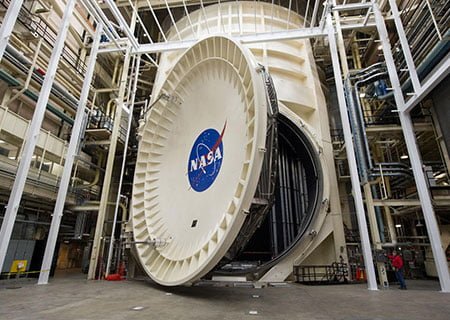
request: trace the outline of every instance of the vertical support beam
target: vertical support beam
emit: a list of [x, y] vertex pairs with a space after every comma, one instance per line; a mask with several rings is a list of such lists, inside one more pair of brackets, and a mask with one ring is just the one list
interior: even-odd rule
[[111, 264], [113, 249], [115, 229], [116, 225], [120, 198], [121, 194], [120, 193], [122, 186], [128, 146], [128, 142], [130, 133], [133, 116], [134, 105], [138, 79], [139, 75], [141, 57], [139, 54], [136, 59], [135, 75], [132, 90], [131, 100], [129, 103], [129, 112], [125, 142], [122, 162], [121, 167], [119, 183], [117, 197], [116, 196], [114, 215], [109, 248], [107, 261], [106, 272], [106, 276], [108, 276], [110, 272]]
[[103, 230], [107, 207], [109, 200], [110, 189], [113, 171], [115, 155], [120, 132], [121, 121], [126, 85], [127, 83], [131, 52], [130, 46], [125, 53], [121, 78], [119, 86], [119, 91], [114, 116], [114, 122], [111, 137], [111, 142], [109, 148], [102, 190], [94, 238], [91, 255], [88, 275], [88, 279], [95, 280], [98, 262], [101, 246], [101, 240], [103, 236]]
[[[368, 182], [363, 184], [363, 188], [367, 211], [367, 215], [369, 222], [370, 230], [373, 246], [375, 250], [382, 250], [381, 242], [381, 238], [374, 205], [373, 202], [373, 196], [371, 186]], [[377, 268], [378, 274], [379, 283], [383, 288], [387, 288], [389, 284], [386, 271], [385, 264], [384, 262], [380, 262], [379, 263], [377, 259], [375, 263]]]
[[50, 93], [56, 73], [58, 64], [62, 51], [69, 26], [70, 19], [75, 4], [75, 0], [68, 0], [65, 9], [60, 28], [54, 46], [43, 83], [30, 126], [28, 130], [22, 155], [17, 172], [16, 177], [7, 206], [5, 215], [0, 233], [0, 271], [3, 265], [17, 213], [25, 185], [35, 147], [36, 145], [45, 113], [47, 103], [49, 99]]
[[101, 241], [103, 237], [103, 230], [106, 213], [110, 195], [110, 187], [111, 183], [117, 144], [120, 134], [122, 111], [124, 107], [125, 92], [127, 87], [128, 74], [131, 57], [131, 52], [133, 44], [132, 40], [137, 41], [133, 36], [137, 18], [137, 11], [133, 10], [130, 27], [125, 27], [131, 31], [129, 37], [123, 63], [121, 78], [120, 78], [118, 95], [114, 117], [114, 122], [111, 137], [111, 141], [108, 153], [107, 161], [100, 202], [97, 220], [88, 273], [88, 279], [95, 279], [99, 256], [102, 251]]
[[398, 8], [395, 0], [388, 0], [391, 8], [392, 13], [402, 49], [402, 51], [406, 61], [410, 78], [412, 82], [414, 91], [417, 93], [420, 92], [421, 86], [417, 73], [413, 58], [410, 49], [409, 45], [400, 16]]
[[[391, 213], [391, 208], [388, 206], [384, 206], [384, 209], [386, 220], [388, 227], [391, 240], [391, 242], [395, 245], [397, 242], [397, 232], [395, 227], [394, 220]], [[388, 177], [384, 177], [384, 186], [386, 190], [386, 197], [390, 197], [392, 193], [391, 194], [390, 178]]]
[[[360, 162], [360, 167], [359, 169], [365, 172], [363, 178], [363, 189], [365, 202], [367, 211], [367, 215], [369, 222], [371, 236], [374, 249], [379, 251], [382, 249], [381, 242], [382, 237], [379, 230], [376, 208], [374, 207], [372, 189], [368, 181], [367, 172], [368, 169], [365, 161]], [[388, 280], [384, 261], [383, 262], [376, 261], [376, 265], [378, 273], [379, 284], [384, 288], [388, 288]], [[360, 70], [362, 67], [358, 45], [353, 36], [351, 39], [352, 54], [355, 68]], [[360, 100], [359, 96], [355, 96], [357, 100], [356, 105], [354, 102], [354, 108], [360, 108], [362, 114], [364, 111], [364, 101], [358, 101]], [[368, 163], [372, 162], [369, 148], [366, 142], [367, 156]], [[347, 78], [349, 90], [352, 90], [350, 82]], [[360, 146], [355, 149], [363, 150], [365, 146]], [[368, 141], [364, 131], [364, 140]], [[365, 120], [361, 117], [362, 124]], [[355, 85], [355, 90], [358, 88]], [[358, 141], [356, 138], [354, 141]], [[349, 98], [353, 99], [351, 96]]]
[[72, 130], [64, 166], [52, 219], [45, 251], [41, 271], [39, 277], [38, 284], [47, 284], [52, 262], [57, 239], [65, 202], [69, 185], [74, 159], [76, 155], [81, 132], [84, 130], [83, 126], [86, 104], [95, 67], [99, 44], [103, 29], [101, 22], [97, 27], [93, 41], [88, 65], [82, 89]]
[[1, 61], [5, 50], [12, 32], [14, 26], [21, 7], [23, 3], [23, 0], [15, 0], [11, 1], [3, 20], [2, 24], [0, 28], [0, 61]]
[[397, 241], [397, 236], [395, 227], [394, 222], [392, 216], [390, 207], [386, 206], [384, 206], [385, 219], [387, 223], [387, 225], [389, 232], [390, 238], [393, 245], [396, 245]]
[[408, 152], [423, 213], [431, 246], [433, 253], [440, 282], [442, 292], [450, 292], [450, 279], [447, 262], [442, 245], [439, 229], [425, 175], [422, 169], [423, 166], [416, 140], [412, 121], [409, 113], [401, 111], [405, 109], [405, 103], [398, 76], [396, 70], [394, 59], [391, 51], [391, 47], [385, 23], [381, 12], [376, 1], [372, 0], [373, 10], [376, 24], [382, 46], [392, 88], [393, 88], [394, 96], [397, 107], [400, 110], [399, 115]]
[[[339, 11], [335, 10], [334, 12], [333, 10], [334, 19], [336, 26], [337, 42], [337, 46], [340, 57], [341, 58], [342, 72], [344, 79], [348, 76], [349, 72], [349, 68], [348, 66], [346, 50], [341, 27]], [[334, 6], [336, 6], [336, 0], [332, 0], [333, 7]]]
[[424, 219], [433, 254], [442, 292], [450, 293], [450, 278], [447, 261], [441, 239], [440, 232], [432, 203], [431, 195], [427, 184], [427, 180], [424, 173], [422, 161], [417, 144], [412, 121], [409, 112], [399, 112], [400, 119], [410, 160], [412, 167], [419, 197], [421, 204]]
[[340, 112], [344, 135], [347, 156], [349, 164], [355, 204], [361, 239], [362, 250], [365, 263], [369, 290], [378, 290], [376, 280], [370, 243], [361, 190], [357, 166], [349, 120], [345, 98], [342, 76], [339, 60], [334, 29], [333, 27], [331, 13], [328, 13], [326, 19], [330, 49], [339, 105]]

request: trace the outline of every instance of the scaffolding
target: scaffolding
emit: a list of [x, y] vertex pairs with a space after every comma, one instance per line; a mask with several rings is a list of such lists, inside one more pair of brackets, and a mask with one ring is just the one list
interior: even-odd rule
[[[448, 35], [448, 22], [450, 18], [449, 1], [382, 0], [378, 1], [345, 1], [328, 0], [322, 5], [322, 1], [268, 1], [269, 5], [279, 4], [285, 6], [288, 13], [285, 30], [275, 31], [255, 26], [254, 30], [244, 32], [239, 11], [236, 25], [221, 19], [220, 9], [217, 18], [223, 33], [244, 44], [294, 39], [312, 39], [316, 56], [328, 63], [334, 76], [342, 123], [345, 151], [348, 162], [366, 269], [369, 290], [377, 290], [371, 243], [366, 220], [368, 215], [374, 245], [379, 244], [374, 209], [378, 202], [387, 199], [372, 199], [373, 195], [365, 176], [360, 173], [365, 170], [357, 156], [365, 147], [353, 139], [355, 130], [349, 117], [350, 101], [345, 81], [349, 78], [351, 71], [348, 62], [347, 51], [351, 44], [344, 35], [350, 32], [351, 41], [360, 30], [372, 29], [374, 35], [361, 41], [379, 44], [384, 57], [383, 78], [390, 85], [385, 88], [395, 101], [393, 109], [398, 115], [398, 124], [403, 134], [415, 181], [418, 196], [434, 257], [442, 291], [450, 293], [450, 282], [446, 259], [442, 246], [431, 195], [418, 148], [410, 113], [450, 72], [450, 60], [448, 51], [442, 51], [440, 56], [430, 56]], [[129, 69], [139, 69], [139, 61], [130, 67], [130, 61], [136, 57], [152, 67], [158, 67], [158, 53], [188, 48], [201, 38], [198, 28], [200, 23], [192, 19], [191, 12], [198, 9], [204, 10], [207, 5], [214, 4], [225, 7], [228, 2], [212, 1], [167, 0], [163, 1], [141, 0], [106, 0], [101, 3], [93, 0], [80, 0], [81, 4], [94, 20], [96, 25], [96, 37], [90, 48], [95, 52], [98, 48], [98, 55], [117, 53], [125, 55], [125, 65], [121, 80], [104, 185], [108, 186], [114, 159], [116, 142], [119, 138], [119, 129], [123, 111], [130, 113], [130, 109], [124, 101], [133, 101], [137, 81], [142, 73], [132, 72], [131, 81], [127, 81]], [[35, 144], [30, 142], [25, 147], [23, 155], [0, 233], [0, 270], [3, 263]], [[49, 238], [42, 270], [48, 271], [59, 227], [58, 220], [61, 216], [66, 192], [61, 183]], [[100, 209], [90, 266], [89, 278], [95, 278], [104, 221], [104, 211], [110, 195], [109, 187], [103, 189]], [[0, 60], [7, 45], [13, 27], [20, 14], [21, 1], [13, 1], [9, 5], [0, 30]], [[62, 32], [58, 33], [53, 56], [49, 65], [56, 69], [63, 45], [71, 8], [76, 1], [69, 0], [62, 21]], [[72, 137], [78, 137], [82, 129], [82, 122], [77, 120], [84, 107], [91, 80], [90, 72], [93, 67], [91, 63], [81, 67], [89, 72], [84, 82], [76, 119], [72, 131]], [[37, 103], [39, 107], [45, 107], [53, 81], [49, 70]], [[188, 26], [192, 30], [190, 38], [182, 40], [176, 21], [185, 16]], [[303, 28], [293, 30], [289, 20], [290, 14], [294, 12], [305, 18]], [[392, 166], [380, 164], [372, 169], [381, 179], [394, 170]], [[32, 142], [40, 128], [42, 119], [33, 119], [28, 136]], [[387, 33], [386, 21], [393, 21], [397, 35], [393, 38]], [[434, 64], [427, 74], [419, 67], [430, 59], [434, 59]], [[77, 145], [71, 138], [67, 159], [73, 157]], [[422, 24], [420, 19], [426, 19], [426, 27], [417, 40], [417, 27]], [[63, 171], [70, 176], [72, 164], [67, 160]], [[39, 284], [48, 283], [48, 272], [43, 272]], [[372, 109], [367, 119], [374, 119], [378, 115]], [[277, 19], [267, 11], [265, 19]], [[91, 53], [91, 62], [95, 64], [96, 56]], [[396, 173], [405, 169], [395, 167]], [[156, 27], [150, 31], [149, 23]], [[361, 186], [364, 186], [364, 198]]]

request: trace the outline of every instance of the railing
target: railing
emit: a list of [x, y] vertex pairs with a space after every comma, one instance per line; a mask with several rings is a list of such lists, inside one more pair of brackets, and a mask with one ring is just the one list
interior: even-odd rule
[[[24, 6], [23, 5], [17, 18], [17, 20], [27, 28], [35, 37], [40, 37], [44, 39], [52, 49], [56, 40], [57, 34], [52, 29], [48, 27], [47, 23], [38, 15], [33, 14], [29, 9]], [[84, 62], [78, 59], [78, 55], [65, 45], [62, 52], [62, 57], [80, 76], [84, 76], [87, 67]], [[0, 4], [7, 9], [12, 0], [0, 0]]]
[[[420, 78], [423, 79], [426, 75], [450, 50], [449, 36], [450, 36], [450, 0], [403, 0], [399, 5], [400, 15], [411, 50], [412, 56]], [[402, 83], [408, 83], [409, 79], [407, 72], [403, 72], [406, 68], [406, 61], [400, 49], [401, 47], [398, 39], [393, 48], [393, 52]]]
[[[95, 108], [93, 112], [90, 113], [88, 120], [88, 128], [86, 129], [104, 129], [108, 131], [108, 132], [112, 132], [114, 123], [114, 119], [110, 116], [106, 115], [101, 109]], [[122, 124], [119, 129], [119, 138], [121, 142], [125, 141], [126, 135], [126, 131], [127, 129]]]
[[341, 263], [335, 262], [330, 265], [320, 265], [298, 266], [294, 266], [293, 274], [296, 282], [308, 284], [339, 284], [348, 283], [348, 265], [345, 263]]

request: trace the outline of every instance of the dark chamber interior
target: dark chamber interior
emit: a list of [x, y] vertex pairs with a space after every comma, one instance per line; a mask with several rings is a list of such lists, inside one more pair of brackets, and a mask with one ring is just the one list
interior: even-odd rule
[[294, 124], [284, 116], [279, 115], [278, 124], [278, 169], [274, 204], [267, 214], [263, 222], [250, 239], [243, 251], [230, 262], [222, 266], [218, 271], [233, 272], [245, 272], [270, 266], [289, 251], [305, 233], [317, 209], [318, 201], [321, 191], [321, 172], [318, 157], [304, 133]]

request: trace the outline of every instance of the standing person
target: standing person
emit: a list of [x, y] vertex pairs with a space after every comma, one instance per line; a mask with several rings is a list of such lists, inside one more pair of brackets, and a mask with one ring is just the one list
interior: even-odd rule
[[400, 285], [399, 289], [403, 290], [407, 290], [404, 278], [404, 267], [403, 269], [404, 263], [402, 257], [394, 250], [392, 254], [388, 256], [394, 269], [396, 278]]

